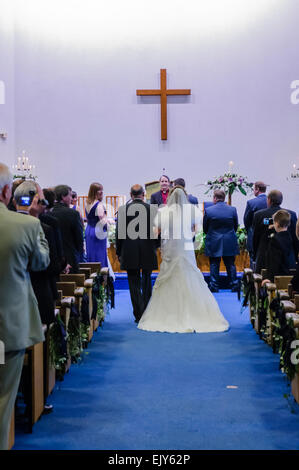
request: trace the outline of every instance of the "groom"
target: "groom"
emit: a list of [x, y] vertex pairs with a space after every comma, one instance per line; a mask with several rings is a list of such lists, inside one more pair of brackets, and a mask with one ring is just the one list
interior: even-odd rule
[[150, 299], [152, 291], [151, 276], [151, 271], [158, 268], [156, 250], [158, 243], [157, 237], [153, 235], [153, 221], [158, 209], [144, 202], [144, 190], [141, 185], [137, 184], [131, 187], [131, 202], [119, 208], [116, 229], [116, 253], [119, 259], [122, 269], [127, 271], [131, 300], [136, 323], [138, 323]]

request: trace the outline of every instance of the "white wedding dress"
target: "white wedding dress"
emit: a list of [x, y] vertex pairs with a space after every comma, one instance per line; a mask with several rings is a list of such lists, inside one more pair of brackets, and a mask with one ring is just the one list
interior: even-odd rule
[[[162, 261], [159, 274], [155, 283], [150, 301], [138, 325], [139, 329], [150, 331], [187, 333], [188, 332], [222, 332], [228, 330], [229, 324], [223, 316], [215, 299], [208, 287], [201, 272], [197, 266], [194, 252], [192, 224], [202, 227], [202, 214], [199, 209], [189, 203], [186, 195], [182, 189], [176, 188], [170, 196], [167, 205], [159, 211], [154, 224], [161, 230], [161, 247]], [[168, 223], [170, 217], [172, 224]]]

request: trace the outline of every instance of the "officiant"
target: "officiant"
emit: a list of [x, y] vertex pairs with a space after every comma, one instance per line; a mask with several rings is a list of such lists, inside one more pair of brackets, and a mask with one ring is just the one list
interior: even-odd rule
[[160, 184], [160, 190], [156, 192], [151, 195], [150, 204], [155, 204], [159, 206], [164, 205], [166, 205], [169, 193], [170, 186], [171, 184], [170, 179], [167, 175], [162, 175], [159, 180]]

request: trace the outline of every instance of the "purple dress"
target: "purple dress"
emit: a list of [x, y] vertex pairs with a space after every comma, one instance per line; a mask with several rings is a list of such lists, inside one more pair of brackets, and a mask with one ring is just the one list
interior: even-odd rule
[[[88, 214], [86, 209], [87, 225], [85, 235], [86, 242], [87, 262], [101, 262], [101, 267], [108, 267], [107, 250], [107, 238], [101, 239], [97, 238], [96, 233], [96, 226], [100, 219], [96, 214], [96, 210], [99, 203], [99, 201], [93, 205]], [[104, 232], [107, 232], [107, 226], [104, 226]]]

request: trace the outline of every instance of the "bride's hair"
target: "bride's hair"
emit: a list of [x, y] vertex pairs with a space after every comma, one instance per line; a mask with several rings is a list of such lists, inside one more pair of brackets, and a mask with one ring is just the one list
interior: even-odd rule
[[169, 191], [169, 195], [168, 198], [171, 196], [176, 189], [180, 189], [184, 192], [187, 197], [188, 197], [188, 195], [184, 187], [180, 185], [176, 185]]

